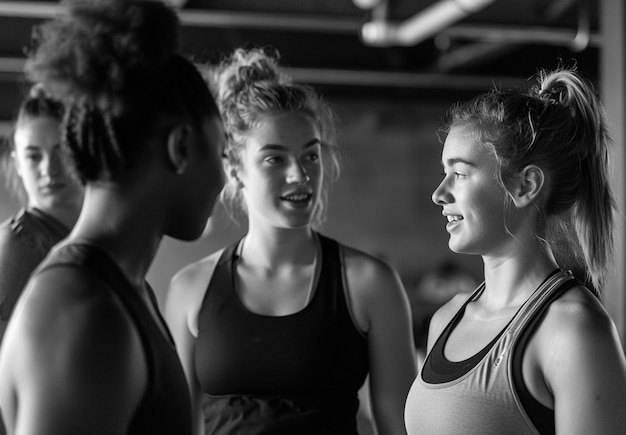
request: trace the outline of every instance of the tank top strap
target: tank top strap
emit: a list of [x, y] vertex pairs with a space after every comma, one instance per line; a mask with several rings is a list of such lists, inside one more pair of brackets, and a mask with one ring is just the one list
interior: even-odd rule
[[552, 300], [556, 292], [560, 293], [564, 289], [563, 285], [569, 281], [576, 283], [578, 282], [571, 272], [559, 269], [552, 274], [540, 285], [526, 302], [522, 306], [519, 311], [515, 316], [508, 329], [507, 333], [510, 337], [512, 346], [514, 345], [522, 332], [524, 331], [526, 326], [535, 316], [538, 310], [542, 310], [546, 306], [548, 302]]
[[[226, 247], [223, 251], [215, 266], [214, 270], [203, 297], [200, 312], [201, 313], [211, 298], [217, 296], [213, 293], [219, 292], [218, 297], [222, 298], [227, 297], [230, 292], [234, 291], [233, 284], [234, 262], [236, 262], [238, 257], [238, 248], [242, 239]], [[203, 318], [200, 314], [199, 318]]]

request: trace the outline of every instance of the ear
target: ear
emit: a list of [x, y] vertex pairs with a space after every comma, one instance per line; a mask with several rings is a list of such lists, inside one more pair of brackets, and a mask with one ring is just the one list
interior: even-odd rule
[[545, 175], [542, 169], [534, 165], [528, 165], [512, 180], [509, 189], [511, 196], [516, 207], [520, 209], [533, 203], [539, 196], [546, 181]]
[[13, 161], [14, 166], [16, 171], [17, 176], [21, 178], [22, 176], [22, 172], [19, 160], [16, 157], [16, 151], [14, 150], [10, 152], [10, 157]]
[[191, 153], [190, 146], [191, 146], [190, 137], [190, 126], [182, 124], [174, 127], [170, 130], [167, 140], [167, 153], [169, 161], [176, 173], [180, 175], [184, 173], [188, 165]]
[[237, 186], [239, 189], [243, 187], [243, 183], [240, 179], [239, 174], [239, 169], [231, 162], [229, 160], [225, 155], [222, 159], [222, 162], [225, 174], [227, 175], [229, 182]]

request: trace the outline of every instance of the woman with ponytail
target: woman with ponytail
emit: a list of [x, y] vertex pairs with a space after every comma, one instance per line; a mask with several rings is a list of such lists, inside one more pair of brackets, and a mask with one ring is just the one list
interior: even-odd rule
[[337, 147], [330, 110], [311, 87], [291, 83], [278, 66], [277, 59], [261, 50], [237, 50], [216, 71], [215, 80], [218, 102], [229, 138], [223, 158], [228, 180], [221, 197], [234, 213], [238, 208], [247, 214], [248, 232], [241, 240], [183, 269], [172, 281], [165, 309], [186, 372], [196, 411], [195, 434], [230, 435], [278, 434], [319, 435], [357, 435], [358, 391], [369, 372], [373, 414], [378, 433], [389, 435], [405, 434], [402, 413], [404, 401], [416, 370], [408, 302], [398, 275], [388, 264], [318, 233], [330, 185], [338, 175]]
[[493, 91], [452, 107], [442, 154], [444, 179], [431, 196], [446, 219], [450, 250], [483, 257], [485, 280], [472, 294], [457, 296], [439, 310], [431, 320], [425, 363], [407, 398], [405, 417], [409, 434], [547, 434], [578, 435], [623, 434], [626, 430], [626, 362], [616, 329], [601, 303], [601, 291], [612, 256], [612, 227], [614, 207], [608, 180], [608, 137], [604, 113], [591, 85], [573, 70], [563, 69], [540, 74], [538, 86], [522, 91]]
[[24, 204], [19, 212], [0, 225], [0, 340], [15, 305], [29, 277], [53, 246], [67, 236], [74, 225], [80, 212], [83, 198], [83, 189], [66, 162], [61, 147], [61, 125], [64, 114], [63, 104], [47, 95], [42, 86], [34, 84], [19, 108], [12, 137], [2, 154], [3, 171], [8, 185], [12, 192]]
[[27, 74], [63, 102], [66, 108], [61, 142], [86, 190], [82, 211], [70, 235], [53, 249], [30, 279], [8, 325], [0, 353], [0, 396], [3, 417], [9, 434], [26, 435], [63, 434], [152, 435], [191, 434], [191, 408], [184, 373], [166, 325], [160, 315], [154, 294], [144, 278], [164, 235], [188, 241], [201, 236], [223, 183], [223, 172], [219, 160], [224, 134], [217, 106], [197, 69], [177, 52], [179, 24], [175, 12], [158, 1], [124, 0], [78, 0], [66, 3], [65, 13], [39, 27], [36, 43], [27, 63]]

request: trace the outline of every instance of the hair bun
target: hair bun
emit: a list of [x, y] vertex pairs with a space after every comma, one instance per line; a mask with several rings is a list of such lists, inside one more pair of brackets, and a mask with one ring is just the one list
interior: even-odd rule
[[28, 93], [28, 99], [38, 99], [49, 98], [48, 92], [45, 90], [44, 86], [40, 83], [35, 83], [30, 89]]
[[250, 89], [255, 83], [266, 83], [285, 84], [290, 82], [289, 78], [281, 73], [278, 65], [279, 55], [277, 51], [268, 52], [268, 50], [256, 48], [248, 50], [239, 48], [235, 50], [229, 58], [223, 62], [217, 74], [220, 91], [223, 99], [225, 95], [238, 96], [244, 89]]
[[155, 72], [166, 65], [178, 48], [178, 19], [174, 11], [161, 2], [134, 0], [73, 0], [65, 3], [67, 7], [66, 16], [45, 23], [37, 29], [34, 36], [35, 50], [26, 66], [27, 72], [34, 81], [41, 82], [54, 93], [65, 98], [87, 99], [93, 104], [105, 109], [121, 105], [119, 96], [134, 89], [133, 83], [150, 79]]

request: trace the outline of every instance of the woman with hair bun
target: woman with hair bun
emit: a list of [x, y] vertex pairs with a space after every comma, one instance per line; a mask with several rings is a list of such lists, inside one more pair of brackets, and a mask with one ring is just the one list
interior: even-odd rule
[[66, 109], [62, 141], [86, 190], [82, 212], [70, 236], [54, 248], [31, 278], [10, 320], [0, 354], [0, 395], [3, 416], [9, 433], [18, 435], [69, 434], [182, 434], [191, 434], [191, 408], [185, 378], [170, 335], [145, 276], [164, 234], [182, 240], [193, 240], [201, 235], [224, 182], [219, 156], [225, 138], [218, 109], [198, 70], [178, 53], [179, 24], [175, 13], [159, 1], [100, 0], [67, 2], [64, 14], [40, 26], [36, 45], [27, 63], [27, 74], [64, 102]]
[[431, 197], [446, 219], [450, 250], [483, 257], [485, 280], [471, 295], [457, 295], [431, 318], [427, 355], [422, 371], [411, 388], [404, 413], [409, 434], [549, 434], [578, 435], [623, 434], [626, 430], [626, 359], [614, 324], [601, 304], [600, 292], [612, 258], [612, 239], [614, 204], [608, 179], [608, 133], [603, 109], [591, 85], [571, 68], [541, 73], [538, 86], [522, 91], [493, 91], [452, 107], [442, 154], [444, 178]]
[[336, 179], [338, 168], [337, 148], [331, 111], [311, 87], [293, 83], [281, 72], [276, 58], [258, 49], [235, 51], [215, 72], [216, 91], [228, 139], [223, 159], [228, 180], [221, 197], [233, 213], [240, 208], [247, 214], [248, 232], [241, 240], [181, 270], [172, 281], [166, 304], [166, 315], [183, 362], [195, 407], [195, 434], [255, 434], [344, 435], [357, 434], [358, 391], [369, 372], [374, 420], [380, 434], [405, 434], [402, 416], [403, 403], [416, 371], [408, 301], [398, 275], [388, 264], [318, 233], [322, 221], [329, 185]]
[[0, 340], [16, 302], [31, 274], [53, 246], [67, 236], [74, 225], [80, 212], [83, 198], [83, 188], [68, 168], [61, 149], [61, 126], [64, 113], [63, 104], [47, 95], [41, 85], [33, 85], [19, 108], [12, 138], [2, 155], [3, 170], [8, 186], [24, 205], [19, 212], [0, 225]]

